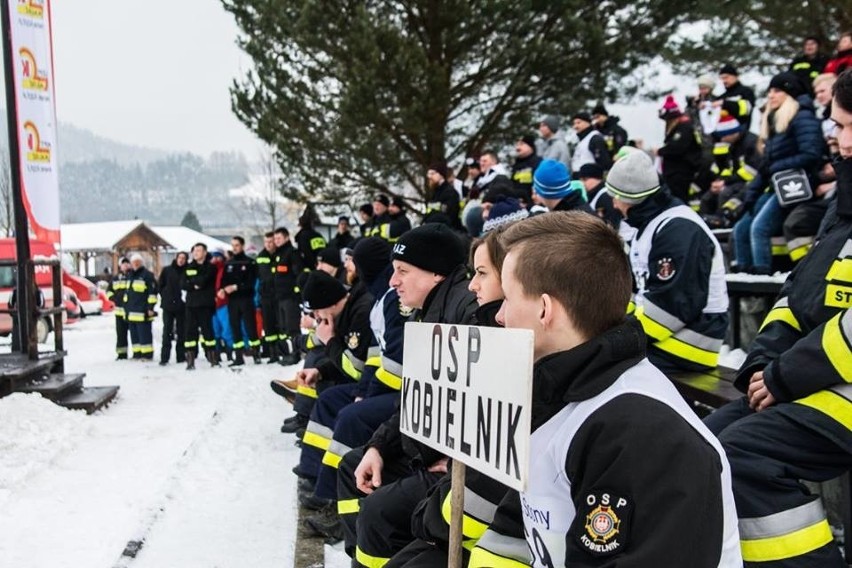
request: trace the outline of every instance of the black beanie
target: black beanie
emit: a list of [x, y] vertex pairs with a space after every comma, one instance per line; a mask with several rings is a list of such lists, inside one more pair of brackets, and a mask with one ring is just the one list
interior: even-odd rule
[[592, 118], [590, 114], [586, 111], [579, 111], [572, 116], [572, 120], [576, 120], [578, 119], [592, 124]]
[[519, 138], [519, 141], [522, 142], [531, 148], [535, 154], [536, 148], [536, 140], [535, 136], [531, 135], [530, 133]]
[[339, 250], [334, 247], [327, 247], [318, 252], [318, 260], [337, 268], [342, 265], [341, 255]]
[[302, 290], [302, 298], [307, 308], [311, 310], [323, 309], [332, 306], [346, 296], [347, 291], [343, 284], [338, 280], [325, 272], [317, 270], [310, 273], [306, 281]]
[[372, 283], [377, 277], [381, 275], [390, 262], [391, 247], [389, 243], [380, 237], [370, 237], [359, 240], [356, 244], [352, 252], [352, 256], [358, 273], [368, 284]]
[[796, 74], [789, 72], [783, 72], [774, 76], [771, 80], [769, 86], [770, 89], [774, 88], [783, 91], [795, 99], [796, 98], [806, 93], [807, 91], [805, 86]]
[[739, 74], [737, 69], [730, 63], [725, 63], [721, 68], [719, 72], [720, 75], [725, 74], [729, 75], [738, 76]]
[[446, 179], [448, 177], [449, 171], [447, 166], [445, 162], [438, 161], [433, 163], [429, 165], [429, 169], [434, 171], [442, 177]]
[[427, 271], [446, 276], [450, 274], [459, 266], [466, 262], [466, 253], [464, 245], [461, 240], [449, 226], [439, 223], [428, 223], [403, 234], [394, 246], [391, 256], [392, 260], [397, 260], [405, 262]]

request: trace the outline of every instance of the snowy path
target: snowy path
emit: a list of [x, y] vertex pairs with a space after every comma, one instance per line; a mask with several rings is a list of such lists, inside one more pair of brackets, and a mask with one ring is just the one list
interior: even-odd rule
[[[136, 559], [125, 562], [129, 567], [291, 567], [295, 518], [295, 480], [290, 470], [299, 456], [292, 439], [277, 430], [288, 409], [268, 388], [269, 379], [282, 368], [248, 364], [240, 374], [199, 364], [199, 370], [189, 374], [175, 364], [162, 368], [153, 363], [113, 362], [113, 316], [91, 317], [67, 328], [68, 372], [87, 371], [86, 385], [120, 384], [121, 390], [115, 402], [103, 412], [81, 419], [43, 420], [40, 429], [15, 418], [24, 398], [32, 406], [33, 396], [17, 395], [0, 400], [0, 439], [13, 440], [10, 447], [0, 446], [0, 553], [0, 567], [114, 567], [128, 541], [146, 537], [146, 544]], [[68, 412], [40, 399], [37, 405], [45, 415], [65, 418]], [[40, 443], [45, 439], [54, 440], [50, 447]]]

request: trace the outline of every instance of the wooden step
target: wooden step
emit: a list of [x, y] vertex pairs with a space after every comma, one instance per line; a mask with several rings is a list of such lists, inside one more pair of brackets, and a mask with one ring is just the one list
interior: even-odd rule
[[104, 387], [85, 387], [77, 391], [67, 393], [53, 401], [62, 406], [71, 409], [81, 409], [90, 414], [107, 405], [116, 395], [119, 389], [119, 386], [106, 386]]
[[15, 386], [15, 392], [32, 393], [40, 393], [45, 397], [51, 399], [55, 399], [72, 391], [77, 391], [81, 389], [85, 373], [52, 373], [41, 378], [32, 380], [26, 383]]
[[12, 382], [12, 383], [38, 377], [48, 373], [55, 363], [62, 360], [65, 354], [64, 352], [48, 352], [39, 354], [39, 358], [35, 360], [30, 360], [26, 355], [18, 353], [13, 353], [0, 355], [0, 380], [4, 380]]

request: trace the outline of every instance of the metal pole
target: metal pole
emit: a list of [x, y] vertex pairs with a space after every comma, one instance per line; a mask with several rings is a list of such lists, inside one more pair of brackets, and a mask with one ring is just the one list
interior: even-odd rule
[[29, 269], [30, 251], [28, 219], [23, 201], [20, 166], [20, 152], [18, 136], [18, 122], [15, 92], [16, 86], [14, 68], [14, 57], [12, 44], [11, 25], [8, 0], [0, 0], [0, 26], [3, 38], [3, 54], [10, 165], [10, 176], [15, 222], [17, 285], [18, 317], [22, 351], [26, 352], [33, 314], [34, 290], [30, 290], [35, 274]]
[[451, 488], [452, 497], [451, 504], [450, 539], [448, 553], [448, 568], [464, 568], [462, 551], [463, 535], [462, 528], [464, 503], [465, 475], [466, 467], [464, 463], [457, 460], [453, 460], [452, 465]]

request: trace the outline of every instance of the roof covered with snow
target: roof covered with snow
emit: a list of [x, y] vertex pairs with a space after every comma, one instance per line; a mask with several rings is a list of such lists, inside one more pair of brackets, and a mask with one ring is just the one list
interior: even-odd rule
[[62, 247], [65, 252], [88, 251], [111, 251], [120, 240], [145, 223], [139, 220], [129, 220], [120, 221], [65, 224], [61, 224], [61, 233]]
[[226, 250], [231, 248], [228, 243], [183, 226], [149, 226], [140, 220], [65, 224], [61, 225], [62, 245], [63, 252], [110, 252], [120, 248], [141, 250], [143, 243], [166, 249], [188, 251], [195, 243], [202, 242], [211, 250], [219, 248]]
[[200, 242], [205, 244], [210, 252], [216, 249], [231, 250], [230, 244], [224, 241], [209, 236], [205, 234], [183, 226], [153, 226], [152, 229], [166, 241], [170, 244], [172, 249], [180, 251], [190, 251], [193, 245]]

